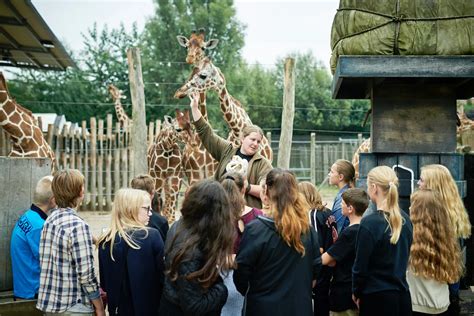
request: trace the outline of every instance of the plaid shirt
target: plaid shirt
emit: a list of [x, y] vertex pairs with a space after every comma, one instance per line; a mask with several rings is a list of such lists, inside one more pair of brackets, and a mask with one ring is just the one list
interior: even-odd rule
[[99, 288], [94, 268], [93, 248], [92, 237], [89, 227], [77, 214], [75, 210], [70, 208], [56, 209], [47, 219], [44, 226], [40, 242], [40, 265], [41, 269], [37, 308], [45, 312], [64, 312], [76, 304], [81, 303], [90, 307], [90, 301], [99, 297]]

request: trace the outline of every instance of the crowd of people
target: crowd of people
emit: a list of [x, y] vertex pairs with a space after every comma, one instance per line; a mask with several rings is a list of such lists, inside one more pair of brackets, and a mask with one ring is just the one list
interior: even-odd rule
[[[38, 181], [32, 205], [18, 221], [12, 234], [11, 249], [15, 299], [37, 299], [37, 308], [47, 315], [105, 315], [105, 307], [110, 315], [401, 315], [451, 315], [459, 289], [459, 281], [463, 273], [462, 248], [464, 239], [470, 237], [471, 225], [454, 181], [447, 168], [438, 164], [422, 167], [417, 191], [412, 194], [410, 210], [400, 210], [398, 200], [398, 178], [391, 168], [384, 166], [374, 167], [367, 175], [367, 188], [354, 188], [355, 169], [349, 161], [337, 160], [328, 172], [329, 183], [339, 189], [331, 209], [327, 208], [313, 183], [299, 182], [290, 171], [272, 167], [258, 152], [263, 134], [257, 126], [243, 128], [240, 148], [216, 135], [199, 111], [195, 95], [191, 104], [195, 127], [205, 146], [219, 163], [215, 178], [202, 180], [189, 187], [184, 196], [179, 219], [169, 227], [165, 218], [160, 215], [161, 199], [154, 189], [154, 179], [148, 175], [140, 175], [133, 179], [130, 188], [123, 188], [115, 193], [109, 229], [101, 236], [93, 237], [89, 226], [76, 211], [84, 196], [84, 177], [77, 169], [64, 170]], [[99, 271], [94, 268], [94, 257], [98, 257]]]

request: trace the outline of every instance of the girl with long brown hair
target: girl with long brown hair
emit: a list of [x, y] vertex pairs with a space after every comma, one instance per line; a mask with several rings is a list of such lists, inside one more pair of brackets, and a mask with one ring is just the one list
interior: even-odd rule
[[[321, 255], [333, 244], [333, 235], [337, 237], [337, 228], [333, 216], [331, 216], [331, 210], [325, 207], [323, 203], [322, 198], [315, 185], [307, 181], [298, 182], [298, 190], [305, 198], [310, 208], [309, 213], [310, 222], [312, 226], [317, 232]], [[316, 285], [313, 290], [314, 307], [314, 316], [329, 316], [329, 291], [330, 281], [332, 277], [332, 267], [323, 266]]]
[[245, 180], [244, 176], [236, 172], [230, 172], [225, 174], [221, 180], [221, 183], [229, 198], [232, 213], [234, 218], [237, 234], [234, 246], [234, 253], [237, 253], [245, 226], [259, 216], [264, 214], [260, 209], [247, 206], [244, 198], [246, 189], [248, 185]]
[[406, 273], [410, 248], [413, 236], [413, 227], [407, 214], [398, 207], [398, 179], [394, 171], [386, 166], [380, 166], [372, 169], [368, 174], [367, 179], [368, 192], [370, 199], [378, 206], [376, 211], [362, 218], [359, 228], [356, 245], [356, 257], [353, 267], [353, 299], [359, 308], [361, 316], [366, 315], [404, 316], [411, 315], [411, 306], [409, 289], [406, 279]]
[[407, 274], [407, 279], [410, 290], [414, 315], [425, 315], [430, 314], [445, 315], [450, 304], [448, 283], [455, 283], [461, 276], [463, 269], [460, 250], [456, 237], [454, 227], [446, 224], [450, 222], [449, 214], [438, 193], [432, 190], [422, 188], [411, 195], [410, 215], [413, 225], [414, 231]]
[[165, 247], [165, 280], [159, 315], [163, 316], [196, 315], [220, 315], [222, 307], [226, 301], [228, 293], [220, 275], [233, 268], [233, 263], [228, 259], [232, 252], [234, 233], [228, 198], [221, 184], [212, 180], [202, 180], [191, 186], [186, 194], [181, 211], [182, 217], [170, 228]]
[[265, 194], [269, 197], [270, 207], [270, 217], [260, 216], [245, 227], [239, 251], [236, 258], [237, 268], [234, 273], [234, 282], [238, 290], [242, 295], [246, 295], [246, 303], [245, 312], [247, 316], [254, 315], [312, 315], [312, 285], [321, 266], [318, 238], [314, 230], [310, 228], [308, 213], [309, 207], [304, 198], [298, 191], [296, 178], [288, 171], [280, 169], [273, 169], [266, 177]]

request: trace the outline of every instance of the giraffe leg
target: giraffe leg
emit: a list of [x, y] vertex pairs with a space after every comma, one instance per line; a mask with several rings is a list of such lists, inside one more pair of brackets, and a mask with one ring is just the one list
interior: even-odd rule
[[[163, 178], [155, 176], [155, 191], [159, 194], [160, 198], [162, 195], [164, 184]], [[166, 213], [165, 214], [165, 209], [163, 206], [161, 212], [167, 219], [168, 217]]]
[[169, 178], [169, 202], [170, 208], [172, 209], [172, 213], [171, 215], [172, 221], [175, 221], [177, 205], [179, 191], [181, 183], [181, 178], [177, 175], [175, 175]]

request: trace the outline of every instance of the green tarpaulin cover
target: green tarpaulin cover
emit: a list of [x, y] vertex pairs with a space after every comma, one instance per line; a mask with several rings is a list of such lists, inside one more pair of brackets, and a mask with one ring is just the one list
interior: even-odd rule
[[474, 55], [474, 0], [340, 0], [340, 5], [333, 22], [331, 36], [332, 55], [331, 60], [331, 67], [333, 74], [337, 65], [338, 56], [344, 55]]

